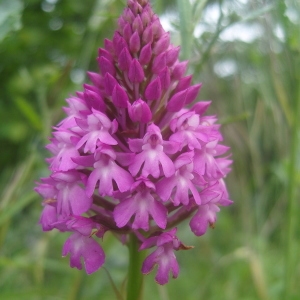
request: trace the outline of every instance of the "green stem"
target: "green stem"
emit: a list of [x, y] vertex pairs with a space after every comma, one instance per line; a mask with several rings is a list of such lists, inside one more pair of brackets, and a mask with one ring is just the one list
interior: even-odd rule
[[134, 234], [131, 234], [130, 237], [128, 248], [129, 248], [129, 268], [128, 272], [127, 295], [127, 300], [141, 300], [142, 298], [142, 290], [143, 276], [141, 272], [141, 267], [143, 260], [144, 256], [143, 252], [139, 252], [138, 250], [139, 246], [138, 240]]
[[192, 14], [192, 7], [189, 1], [183, 0], [177, 0], [177, 4], [179, 13], [180, 23], [181, 47], [181, 58], [184, 59], [188, 59], [190, 56], [192, 44], [192, 33], [193, 29]]
[[[297, 198], [297, 175], [298, 171], [297, 160], [300, 151], [299, 147], [300, 121], [300, 85], [299, 87], [300, 79], [300, 75], [298, 70], [296, 70], [297, 74], [298, 89], [296, 93], [295, 105], [293, 110], [294, 114], [292, 121], [292, 137], [290, 151], [289, 173], [288, 175], [289, 183], [287, 193], [287, 201], [288, 199], [286, 220], [287, 224], [286, 243], [285, 268], [285, 292], [284, 299], [290, 299], [291, 293], [291, 289], [295, 267], [294, 262], [295, 264], [295, 242], [294, 244], [295, 237], [295, 233], [297, 218], [298, 219], [296, 202]], [[300, 62], [300, 57], [297, 61]]]

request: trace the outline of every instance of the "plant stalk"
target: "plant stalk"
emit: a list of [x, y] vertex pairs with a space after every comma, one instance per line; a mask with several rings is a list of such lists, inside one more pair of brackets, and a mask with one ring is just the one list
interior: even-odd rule
[[[297, 202], [297, 175], [299, 171], [298, 158], [300, 151], [300, 85], [299, 87], [300, 79], [300, 74], [298, 70], [296, 70], [297, 74], [297, 79], [298, 85], [296, 94], [295, 105], [293, 109], [294, 113], [292, 121], [292, 137], [290, 150], [290, 154], [289, 171], [288, 176], [289, 182], [287, 192], [287, 201], [288, 199], [286, 220], [287, 224], [286, 242], [285, 269], [285, 284], [284, 299], [290, 299], [292, 292], [292, 284], [294, 280], [293, 276], [295, 269], [295, 235], [296, 223], [298, 218], [296, 200]], [[300, 57], [298, 61], [300, 64]]]
[[129, 239], [129, 243], [128, 247], [129, 249], [129, 268], [128, 272], [127, 293], [127, 300], [141, 300], [142, 298], [142, 294], [143, 276], [141, 272], [141, 268], [144, 257], [144, 256], [143, 252], [138, 252], [139, 245], [137, 237], [133, 234], [131, 234]]

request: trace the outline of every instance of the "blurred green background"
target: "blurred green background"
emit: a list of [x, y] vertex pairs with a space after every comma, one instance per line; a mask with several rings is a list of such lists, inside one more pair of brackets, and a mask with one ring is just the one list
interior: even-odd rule
[[[214, 0], [152, 0], [154, 10], [160, 15], [163, 26], [171, 32], [172, 42], [182, 47], [181, 59], [190, 59], [189, 73], [193, 75], [193, 81], [204, 83], [199, 100], [214, 100], [209, 112], [219, 117], [227, 146], [232, 148], [233, 170], [226, 180], [234, 205], [221, 209], [215, 228], [199, 239], [191, 235], [187, 221], [179, 226], [179, 237], [185, 244], [196, 246], [193, 250], [179, 252], [177, 256], [181, 269], [179, 278], [162, 287], [154, 283], [154, 273], [145, 277], [144, 299], [227, 300], [241, 299], [246, 300], [300, 299], [299, 227], [300, 139], [300, 5], [298, 0]], [[0, 195], [0, 299], [37, 299], [56, 300], [95, 299], [108, 300], [115, 299], [110, 277], [119, 289], [123, 288], [127, 270], [127, 249], [107, 233], [102, 244], [107, 256], [105, 267], [92, 275], [69, 268], [69, 258], [61, 258], [61, 249], [68, 234], [54, 232], [43, 233], [37, 223], [41, 209], [41, 198], [32, 191], [38, 178], [48, 175], [45, 159], [50, 154], [44, 149], [52, 128], [63, 116], [61, 107], [65, 105], [65, 98], [81, 89], [87, 70], [96, 71], [97, 48], [103, 45], [104, 38], [112, 38], [117, 18], [124, 8], [126, 0], [0, 0]]]

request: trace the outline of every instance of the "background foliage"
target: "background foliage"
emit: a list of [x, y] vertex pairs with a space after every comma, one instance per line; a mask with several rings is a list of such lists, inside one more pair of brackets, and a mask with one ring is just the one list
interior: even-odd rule
[[[234, 206], [221, 210], [216, 228], [198, 239], [189, 232], [188, 223], [181, 224], [179, 236], [185, 244], [196, 246], [193, 250], [178, 252], [181, 271], [179, 278], [162, 287], [155, 284], [152, 275], [146, 276], [144, 292], [145, 299], [217, 299], [262, 299], [300, 299], [298, 281], [300, 277], [299, 249], [300, 233], [298, 224], [300, 168], [299, 154], [300, 114], [300, 6], [298, 0], [225, 0], [221, 1], [197, 0], [153, 0], [154, 9], [162, 18], [163, 24], [171, 31], [173, 43], [182, 47], [181, 59], [191, 58], [189, 73], [194, 74], [194, 82], [203, 82], [201, 100], [213, 99], [213, 104], [210, 113], [217, 114], [223, 126], [226, 144], [232, 147], [233, 171], [226, 180]], [[117, 18], [125, 4], [125, 0], [0, 0], [0, 194], [0, 299], [15, 299], [71, 300], [80, 299], [115, 299], [110, 275], [118, 288], [123, 289], [127, 266], [127, 249], [108, 234], [102, 243], [107, 255], [106, 266], [91, 276], [70, 268], [68, 258], [61, 259], [61, 251], [66, 235], [56, 232], [42, 233], [37, 223], [41, 209], [41, 200], [32, 190], [37, 179], [48, 174], [44, 159], [49, 155], [44, 148], [53, 126], [63, 117], [61, 107], [65, 104], [64, 99], [81, 88], [87, 70], [96, 70], [97, 48], [103, 45], [104, 37], [111, 38]]]

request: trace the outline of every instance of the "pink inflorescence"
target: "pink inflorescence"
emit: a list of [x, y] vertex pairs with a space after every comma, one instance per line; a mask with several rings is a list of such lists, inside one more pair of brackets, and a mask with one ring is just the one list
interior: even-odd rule
[[154, 251], [144, 260], [141, 273], [147, 274], [157, 265], [156, 281], [162, 285], [168, 282], [170, 272], [175, 279], [180, 271], [174, 251], [190, 248], [183, 245], [176, 235], [176, 224], [190, 217], [190, 229], [197, 237], [206, 233], [208, 227], [214, 225], [219, 207], [231, 204], [223, 179], [229, 171], [230, 159], [221, 156], [230, 149], [218, 143], [223, 140], [216, 117], [204, 115], [211, 102], [203, 100], [194, 104], [202, 84], [191, 85], [192, 76], [185, 76], [187, 61], [179, 62], [178, 57], [180, 48], [170, 44], [170, 34], [165, 32], [147, 0], [129, 0], [127, 6], [118, 21], [118, 29], [111, 40], [106, 39], [104, 48], [99, 49], [98, 61], [100, 72], [87, 72], [92, 84], [84, 84], [84, 90], [67, 99], [68, 107], [64, 108], [67, 117], [54, 128], [53, 137], [47, 147], [53, 155], [48, 161], [51, 175], [42, 179], [35, 190], [44, 198], [40, 223], [44, 231], [55, 229], [72, 232], [63, 248], [63, 256], [70, 254], [70, 266], [82, 269], [81, 258], [89, 275], [103, 265], [106, 257], [97, 239], [102, 237], [108, 230], [120, 235], [121, 240], [126, 243], [128, 234], [135, 234], [140, 242], [140, 251], [154, 247]]

